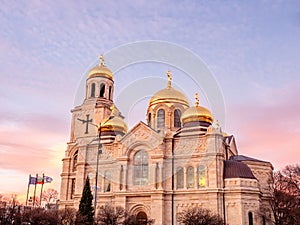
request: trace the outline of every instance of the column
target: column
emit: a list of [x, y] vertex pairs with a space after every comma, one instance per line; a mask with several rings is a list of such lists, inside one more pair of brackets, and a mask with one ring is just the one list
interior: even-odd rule
[[183, 189], [187, 189], [187, 171], [186, 167], [183, 167], [183, 182], [184, 186], [183, 184]]
[[119, 184], [119, 191], [121, 191], [122, 190], [124, 185], [123, 184], [123, 179], [124, 175], [123, 177], [124, 170], [123, 169], [123, 165], [121, 165], [119, 171], [119, 178], [118, 176]]
[[160, 191], [163, 187], [163, 167], [162, 163], [159, 163], [158, 166], [158, 189], [160, 189]]
[[198, 176], [197, 171], [197, 167], [194, 167], [194, 188], [197, 189], [198, 189], [198, 183], [197, 180], [198, 182], [197, 176], [198, 178], [197, 174]]
[[156, 115], [154, 112], [152, 115], [152, 119], [151, 120], [152, 126], [151, 127], [156, 130], [157, 123], [156, 119]]
[[103, 173], [101, 176], [101, 192], [104, 192], [105, 185], [104, 187], [105, 181], [105, 176]]
[[127, 178], [127, 171], [128, 173], [127, 169], [127, 165], [123, 165], [123, 180], [122, 187], [122, 191], [126, 191], [127, 187], [127, 181], [128, 183]]

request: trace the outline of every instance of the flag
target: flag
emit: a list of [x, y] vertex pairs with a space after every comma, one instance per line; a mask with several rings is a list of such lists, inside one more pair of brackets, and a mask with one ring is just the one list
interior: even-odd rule
[[32, 185], [30, 184], [34, 185], [38, 182], [37, 181], [36, 177], [32, 177], [30, 174], [29, 179], [29, 185]]
[[54, 179], [48, 176], [44, 176], [44, 183], [51, 183], [53, 180]]
[[40, 177], [38, 176], [36, 183], [37, 184], [44, 184], [44, 177]]

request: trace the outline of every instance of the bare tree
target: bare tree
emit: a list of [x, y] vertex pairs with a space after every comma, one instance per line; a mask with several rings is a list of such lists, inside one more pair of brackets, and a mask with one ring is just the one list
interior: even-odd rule
[[42, 197], [42, 201], [44, 201], [48, 204], [50, 203], [54, 203], [58, 198], [58, 191], [54, 189], [51, 188], [47, 189], [47, 190], [43, 192]]
[[193, 207], [183, 210], [184, 211], [178, 213], [177, 216], [177, 220], [180, 224], [187, 225], [223, 225], [225, 224], [223, 220], [217, 215], [212, 213], [210, 210], [201, 208], [199, 207]]
[[[121, 225], [140, 225], [141, 223], [138, 219], [136, 215], [128, 213], [129, 212], [125, 212], [125, 214], [123, 222], [122, 221]], [[154, 224], [154, 219], [148, 219], [148, 218], [143, 221], [143, 224], [147, 225], [151, 225]]]
[[288, 165], [282, 170], [274, 173], [274, 187], [273, 198], [271, 202], [271, 207], [273, 212], [274, 218], [274, 224], [279, 225], [300, 224], [300, 165]]
[[5, 196], [1, 195], [0, 208], [0, 224], [11, 224], [14, 222], [16, 225], [17, 223], [17, 219], [19, 222], [20, 214], [20, 210], [19, 203], [17, 199], [17, 195], [15, 194]]
[[22, 216], [22, 222], [23, 224], [40, 225], [57, 225], [58, 223], [58, 214], [57, 210], [52, 210], [46, 211], [45, 209], [41, 208], [33, 208], [29, 210], [27, 210], [25, 211]]
[[75, 224], [77, 210], [73, 208], [68, 208], [64, 209], [58, 210], [58, 225], [71, 225]]
[[[114, 207], [110, 204], [106, 204], [106, 205], [100, 207], [98, 214], [96, 218], [96, 224], [103, 225], [139, 225], [140, 223], [137, 218], [136, 215], [130, 213], [126, 210], [120, 206]], [[147, 225], [151, 225], [155, 223], [153, 219], [148, 219], [148, 218], [143, 221], [143, 224]]]
[[125, 210], [121, 207], [113, 207], [112, 205], [108, 204], [105, 205], [100, 207], [98, 214], [96, 218], [96, 223], [100, 225], [117, 225], [121, 224], [124, 218], [125, 214]]

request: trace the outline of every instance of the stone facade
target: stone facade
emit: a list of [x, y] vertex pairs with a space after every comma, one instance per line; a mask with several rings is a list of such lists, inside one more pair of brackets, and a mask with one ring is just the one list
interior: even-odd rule
[[[220, 127], [213, 127], [211, 118], [202, 110], [199, 115], [198, 105], [195, 106], [198, 111], [197, 120], [194, 114], [186, 115], [187, 121], [179, 121], [180, 116], [191, 108], [184, 95], [171, 87], [170, 78], [168, 87], [156, 93], [151, 100], [147, 112], [147, 123], [139, 122], [129, 132], [123, 123], [118, 123], [113, 126], [105, 126], [117, 116], [121, 121], [122, 116], [113, 112], [113, 77], [102, 62], [96, 69], [92, 69], [86, 83], [86, 98], [82, 105], [76, 107], [71, 111], [72, 115], [70, 139], [63, 161], [63, 166], [61, 175], [60, 208], [78, 207], [85, 179], [88, 175], [94, 193], [97, 188], [97, 208], [106, 203], [110, 203], [116, 206], [122, 206], [134, 214], [144, 213], [147, 217], [155, 219], [155, 224], [176, 224], [176, 214], [186, 208], [196, 206], [207, 208], [220, 215], [228, 224], [235, 225], [254, 224], [268, 224], [269, 212], [262, 216], [260, 207], [268, 208], [268, 203], [270, 196], [270, 183], [272, 179], [272, 167], [270, 163], [238, 155], [234, 137], [223, 133]], [[99, 155], [97, 186], [96, 181], [97, 155], [99, 148], [99, 141], [101, 151]], [[104, 129], [96, 127], [101, 121]]]

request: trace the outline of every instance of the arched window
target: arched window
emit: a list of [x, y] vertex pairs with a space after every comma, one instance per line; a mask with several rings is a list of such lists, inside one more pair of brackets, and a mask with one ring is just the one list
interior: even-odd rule
[[249, 225], [253, 225], [253, 213], [252, 212], [248, 212], [248, 219]]
[[205, 187], [206, 185], [205, 169], [206, 168], [202, 165], [201, 164], [198, 168], [198, 187]]
[[104, 97], [105, 89], [105, 84], [101, 83], [100, 88], [100, 97]]
[[73, 197], [75, 193], [75, 178], [72, 178], [71, 181], [71, 188], [70, 199], [73, 199]]
[[76, 171], [78, 158], [78, 150], [74, 153], [73, 157], [73, 161], [72, 168], [73, 172]]
[[110, 171], [106, 171], [105, 174], [104, 188], [104, 192], [110, 192], [111, 190], [111, 175]]
[[148, 115], [148, 125], [151, 126], [151, 116], [152, 116], [150, 112]]
[[174, 112], [174, 127], [181, 127], [181, 123], [180, 119], [181, 115], [181, 111], [178, 109], [177, 108]]
[[112, 100], [111, 97], [111, 93], [112, 95], [111, 90], [112, 92], [112, 87], [110, 85], [109, 88], [109, 98], [107, 99]]
[[146, 151], [142, 150], [140, 151], [139, 151], [135, 154], [133, 164], [134, 162], [134, 172], [133, 176], [134, 184], [137, 185], [146, 185], [148, 182], [148, 155]]
[[263, 225], [266, 225], [266, 219], [264, 215], [262, 218]]
[[189, 168], [188, 166], [187, 173], [187, 188], [193, 188], [194, 186], [194, 169], [191, 165]]
[[140, 225], [147, 225], [147, 216], [145, 212], [139, 212], [136, 217], [137, 219], [137, 224]]
[[177, 183], [176, 185], [177, 189], [180, 189], [184, 187], [184, 174], [183, 169], [182, 167], [178, 167], [177, 170], [177, 178], [176, 176]]
[[92, 83], [91, 88], [91, 97], [95, 97], [95, 83]]
[[157, 115], [157, 128], [164, 128], [165, 126], [165, 111], [163, 109], [159, 109]]

